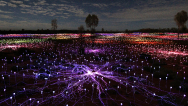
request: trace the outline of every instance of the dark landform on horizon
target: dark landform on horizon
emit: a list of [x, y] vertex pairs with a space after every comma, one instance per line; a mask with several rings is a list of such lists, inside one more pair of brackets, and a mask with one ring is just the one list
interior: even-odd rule
[[[50, 29], [45, 30], [41, 29], [35, 30], [27, 30], [21, 29], [23, 30], [0, 30], [0, 34], [51, 34], [66, 33], [79, 33], [79, 31], [77, 30], [48, 30]], [[178, 29], [176, 28], [169, 28], [159, 29], [161, 28], [157, 29], [145, 28], [146, 29], [130, 30], [126, 29], [125, 31], [120, 31], [116, 30], [116, 31], [111, 30], [99, 31], [98, 30], [94, 32], [97, 33], [131, 33], [135, 32], [146, 33], [163, 33], [167, 32], [178, 33]], [[188, 30], [181, 30], [180, 33], [188, 33]], [[81, 33], [89, 33], [92, 31], [88, 30], [86, 30]]]

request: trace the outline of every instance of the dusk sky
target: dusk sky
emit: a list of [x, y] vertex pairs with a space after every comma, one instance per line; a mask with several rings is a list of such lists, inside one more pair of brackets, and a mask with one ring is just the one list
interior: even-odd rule
[[[134, 30], [132, 29], [151, 28], [170, 28], [175, 27], [177, 28], [176, 24], [174, 20], [174, 15], [183, 10], [188, 11], [188, 0], [18, 0], [0, 0], [0, 30], [10, 30], [8, 29], [16, 30], [27, 29], [31, 30], [44, 29], [51, 29], [51, 20], [57, 18], [58, 30], [62, 29], [77, 30], [80, 25], [83, 25], [86, 30], [85, 18], [86, 18], [88, 14], [96, 14], [99, 19], [99, 23], [95, 30], [100, 30], [104, 27], [104, 30], [115, 30], [124, 31], [125, 29]], [[188, 27], [188, 22], [186, 24]]]

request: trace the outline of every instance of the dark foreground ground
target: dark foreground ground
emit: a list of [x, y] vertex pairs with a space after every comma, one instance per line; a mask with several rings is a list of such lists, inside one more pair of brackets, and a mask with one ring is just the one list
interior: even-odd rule
[[[177, 45], [186, 45], [185, 42], [176, 41], [170, 45], [158, 44], [154, 45], [150, 44], [132, 44], [126, 41], [116, 42], [118, 41], [111, 41], [107, 43], [93, 44], [89, 41], [85, 42], [80, 50], [80, 44], [79, 40], [51, 40], [42, 43], [33, 44], [31, 48], [22, 48], [15, 50], [7, 49], [1, 52], [0, 59], [0, 70], [2, 78], [0, 80], [0, 106], [20, 106], [18, 105], [26, 106], [37, 106], [35, 105], [44, 106], [46, 105], [51, 106], [102, 106], [100, 105], [109, 106], [152, 106], [150, 105], [159, 106], [174, 106], [172, 105], [184, 106], [188, 105], [188, 89], [187, 56], [173, 55], [164, 55], [156, 53], [158, 49], [166, 47], [167, 51], [176, 47], [180, 47]], [[151, 53], [149, 47], [155, 48], [155, 52]], [[80, 51], [85, 51], [81, 54]]]

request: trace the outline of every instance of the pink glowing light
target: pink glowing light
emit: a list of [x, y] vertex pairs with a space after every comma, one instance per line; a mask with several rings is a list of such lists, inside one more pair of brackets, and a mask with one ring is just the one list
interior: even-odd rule
[[185, 56], [188, 55], [188, 53], [179, 52], [171, 51], [165, 51], [159, 50], [160, 53], [172, 55], [181, 55]]
[[100, 49], [96, 49], [92, 50], [93, 49], [89, 50], [89, 53], [96, 53], [100, 52]]
[[[146, 52], [152, 53], [152, 54], [156, 53], [157, 54], [161, 54], [166, 57], [178, 55], [187, 56], [188, 54], [188, 53], [181, 51], [169, 51], [161, 49], [147, 48]], [[160, 55], [160, 57], [161, 57], [161, 56]]]
[[85, 53], [92, 53], [96, 54], [97, 53], [103, 53], [105, 51], [101, 49], [97, 49], [85, 48]]

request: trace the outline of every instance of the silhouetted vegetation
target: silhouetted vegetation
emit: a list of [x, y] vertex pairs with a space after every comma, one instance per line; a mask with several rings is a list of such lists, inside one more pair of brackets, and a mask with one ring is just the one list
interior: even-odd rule
[[51, 22], [52, 30], [56, 30], [57, 28], [57, 19], [53, 19]]
[[[86, 17], [85, 22], [87, 27], [90, 28], [91, 32], [91, 34], [94, 34], [95, 32], [95, 27], [99, 26], [98, 25], [99, 20], [97, 16], [97, 15], [94, 14], [90, 15], [90, 14]], [[91, 46], [94, 46], [94, 38], [97, 36], [93, 36], [92, 39], [93, 45]]]
[[104, 32], [104, 28], [102, 28], [102, 32]]
[[79, 31], [77, 30], [52, 30], [46, 29], [48, 30], [26, 30], [22, 31], [18, 30], [10, 30], [12, 31], [8, 30], [0, 30], [0, 34], [50, 34], [65, 33], [76, 33]]
[[186, 30], [186, 25], [185, 24], [188, 18], [187, 13], [186, 11], [182, 10], [182, 11], [177, 13], [174, 18], [175, 21], [178, 27], [178, 39], [179, 37], [179, 32], [180, 28], [183, 28], [181, 29]]
[[[78, 33], [78, 30], [64, 30], [66, 29], [62, 30], [51, 30], [47, 29], [43, 30], [37, 29], [39, 30], [23, 30], [25, 31], [19, 30], [0, 30], [0, 34], [50, 34], [65, 33]], [[132, 30], [128, 30], [128, 29], [124, 31], [117, 31], [113, 30], [115, 31], [106, 30], [103, 32], [108, 33], [131, 33], [135, 32], [148, 33], [162, 33], [160, 34], [167, 32], [178, 33], [178, 29], [176, 28], [166, 28], [160, 29], [162, 28], [157, 29], [147, 28], [142, 28], [144, 29]], [[183, 30], [183, 33], [188, 33], [188, 31], [186, 27], [184, 27], [180, 32], [180, 34]], [[100, 31], [95, 30], [95, 33], [103, 33], [101, 29]], [[83, 33], [89, 33], [91, 32], [87, 29], [88, 30], [83, 31]]]
[[95, 31], [95, 27], [99, 26], [98, 25], [99, 20], [97, 16], [97, 15], [94, 14], [90, 15], [90, 14], [86, 17], [85, 22], [87, 27], [91, 29], [91, 31]]

